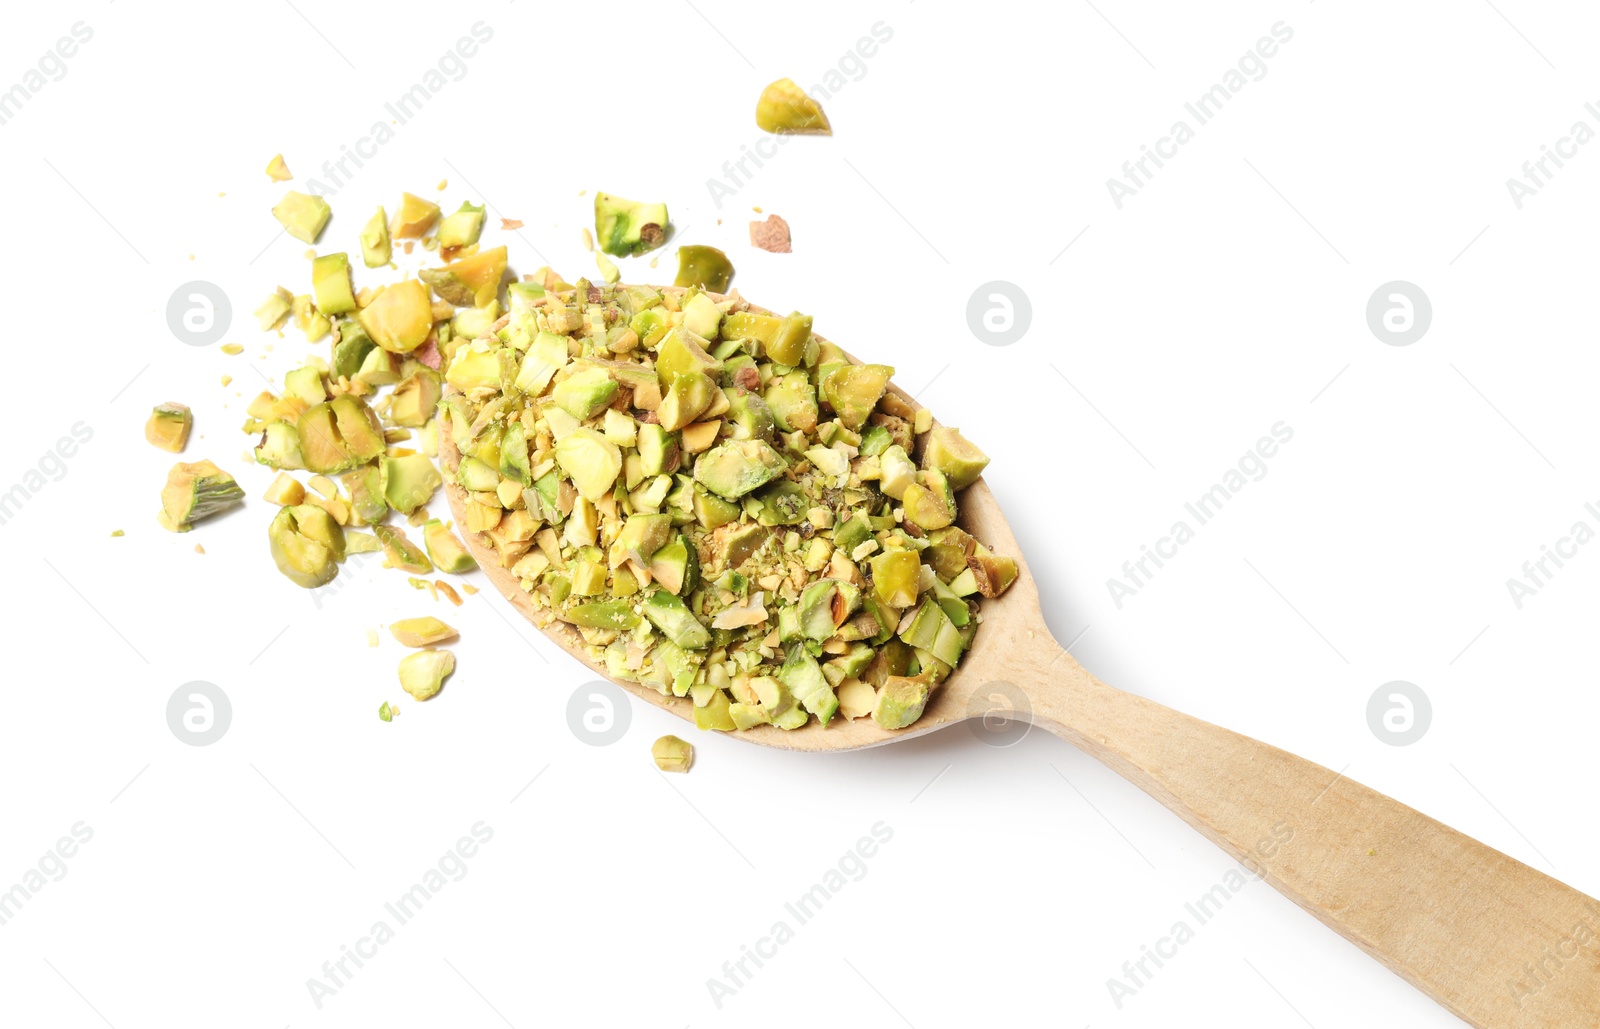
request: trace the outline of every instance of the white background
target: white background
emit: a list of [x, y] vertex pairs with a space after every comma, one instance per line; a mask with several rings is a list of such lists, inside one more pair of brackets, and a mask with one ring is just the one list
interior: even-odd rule
[[[516, 270], [594, 274], [579, 239], [596, 189], [669, 202], [680, 241], [724, 246], [757, 303], [814, 312], [818, 331], [898, 370], [897, 380], [990, 451], [989, 476], [1041, 585], [1049, 625], [1103, 679], [1304, 755], [1400, 798], [1591, 894], [1600, 894], [1589, 786], [1597, 712], [1592, 631], [1600, 556], [1585, 549], [1519, 611], [1505, 584], [1596, 502], [1593, 292], [1598, 146], [1585, 148], [1518, 210], [1504, 184], [1598, 100], [1595, 11], [1548, 2], [1163, 5], [860, 3], [762, 9], [723, 0], [560, 9], [537, 4], [139, 4], [17, 6], [0, 35], [0, 89], [18, 80], [80, 19], [94, 36], [1, 131], [12, 411], [0, 488], [10, 488], [80, 420], [94, 436], [0, 531], [9, 556], [0, 889], [20, 879], [79, 820], [94, 836], [0, 932], [0, 995], [7, 1024], [63, 1026], [680, 1025], [1039, 1025], [1450, 1026], [1459, 1022], [1263, 885], [1254, 882], [1119, 1009], [1106, 985], [1229, 871], [1224, 855], [1117, 776], [1040, 731], [1007, 750], [984, 746], [963, 728], [856, 756], [798, 758], [707, 735], [642, 704], [621, 743], [594, 749], [568, 730], [567, 700], [590, 676], [484, 594], [451, 609], [370, 562], [317, 602], [276, 574], [266, 552], [268, 472], [244, 459], [243, 406], [263, 383], [325, 348], [258, 333], [249, 312], [279, 283], [308, 291], [304, 246], [277, 234], [265, 162], [281, 150], [302, 187], [481, 20], [493, 41], [337, 193], [322, 250], [354, 249], [359, 226], [401, 192], [490, 203], [489, 244], [508, 243]], [[826, 106], [836, 136], [793, 141], [718, 210], [705, 183], [760, 136], [751, 115], [761, 85], [785, 74], [810, 87], [880, 20], [894, 35]], [[152, 403], [188, 402], [198, 421], [185, 460], [216, 459], [250, 491], [247, 507], [181, 538], [156, 527], [157, 493], [172, 459], [140, 439]], [[1280, 420], [1294, 441], [1142, 591], [1118, 608], [1105, 584]], [[1120, 211], [1105, 185], [1281, 20], [1294, 39]], [[479, 820], [495, 834], [447, 888], [318, 1010], [306, 986]], [[706, 986], [879, 821], [894, 835], [845, 889], [719, 1009]], [[363, 629], [432, 612], [460, 627], [459, 672], [434, 702], [411, 704], [393, 681], [398, 645], [367, 649]], [[183, 345], [167, 330], [167, 297], [196, 278], [226, 290], [243, 356]], [[967, 298], [989, 280], [1015, 282], [1032, 299], [1033, 325], [1017, 345], [987, 347], [967, 328]], [[215, 682], [232, 701], [230, 730], [213, 746], [189, 747], [167, 728], [167, 698], [188, 680]], [[1385, 346], [1366, 326], [1367, 297], [1395, 278], [1426, 290], [1434, 322], [1414, 346]], [[1420, 743], [1390, 747], [1367, 727], [1368, 696], [1396, 678], [1427, 691], [1435, 720]], [[649, 762], [650, 741], [673, 730], [697, 743], [695, 771], [667, 782]], [[793, 255], [756, 253], [745, 239], [753, 204], [790, 220]], [[668, 280], [672, 253], [623, 265], [630, 281]]]

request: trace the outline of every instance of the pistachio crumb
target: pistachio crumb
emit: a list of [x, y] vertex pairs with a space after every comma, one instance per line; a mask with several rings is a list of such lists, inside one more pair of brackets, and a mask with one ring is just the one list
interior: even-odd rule
[[120, 529], [116, 529], [111, 532], [111, 537], [121, 537], [125, 536], [124, 530]]
[[229, 343], [224, 345], [220, 348], [221, 352], [230, 356], [235, 356], [242, 353], [244, 348], [241, 344], [235, 343]]

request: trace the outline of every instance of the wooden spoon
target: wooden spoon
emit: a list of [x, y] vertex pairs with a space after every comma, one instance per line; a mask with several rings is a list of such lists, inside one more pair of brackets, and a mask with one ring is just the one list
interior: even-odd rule
[[[997, 553], [1017, 558], [1020, 578], [1001, 598], [981, 602], [982, 625], [958, 669], [932, 694], [923, 717], [907, 730], [891, 733], [865, 718], [787, 731], [765, 725], [731, 735], [748, 742], [794, 751], [853, 751], [909, 739], [992, 711], [991, 696], [1018, 688], [1026, 701], [1018, 713], [1097, 758], [1146, 792], [1299, 905], [1477, 1029], [1593, 1029], [1600, 1026], [1600, 968], [1593, 949], [1600, 940], [1600, 903], [1544, 874], [1323, 766], [1104, 684], [1091, 675], [1055, 641], [1041, 616], [1038, 593], [1007, 522], [982, 478], [958, 495], [959, 525]], [[515, 608], [537, 625], [529, 597], [478, 536], [462, 532], [482, 571]], [[579, 634], [556, 621], [543, 632], [602, 679], [606, 668], [589, 660]], [[647, 702], [692, 720], [690, 699], [667, 697], [641, 684], [611, 680]], [[448, 475], [446, 491], [458, 525], [464, 525], [464, 492]], [[452, 472], [460, 457], [445, 432], [441, 439], [441, 462]]]

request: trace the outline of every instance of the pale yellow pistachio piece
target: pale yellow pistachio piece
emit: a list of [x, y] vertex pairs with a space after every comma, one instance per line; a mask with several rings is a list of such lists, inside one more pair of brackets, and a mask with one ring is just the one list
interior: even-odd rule
[[693, 748], [690, 743], [674, 735], [667, 735], [656, 740], [652, 746], [652, 756], [656, 765], [661, 771], [687, 773], [693, 762]]
[[275, 182], [288, 181], [293, 177], [281, 153], [272, 158], [265, 170], [270, 179]]
[[415, 648], [427, 647], [456, 638], [460, 635], [456, 629], [436, 618], [428, 616], [401, 620], [390, 625], [389, 629], [394, 638], [402, 645]]
[[306, 496], [302, 484], [285, 472], [280, 472], [263, 495], [263, 499], [279, 506], [293, 506], [301, 504]]
[[398, 674], [403, 689], [415, 699], [419, 701], [427, 700], [438, 693], [445, 679], [455, 670], [455, 656], [449, 651], [428, 649], [406, 655], [399, 663]]

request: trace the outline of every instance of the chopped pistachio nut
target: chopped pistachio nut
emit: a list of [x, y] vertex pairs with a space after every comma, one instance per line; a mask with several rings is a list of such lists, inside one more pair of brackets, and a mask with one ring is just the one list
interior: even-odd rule
[[270, 179], [275, 182], [287, 181], [293, 177], [287, 166], [281, 152], [272, 158], [265, 170]]
[[124, 537], [125, 534], [124, 530], [119, 529], [111, 531], [111, 536], [115, 538]]
[[595, 236], [603, 252], [615, 256], [629, 256], [647, 252], [660, 246], [665, 240], [669, 222], [666, 204], [634, 202], [609, 194], [597, 192], [594, 203], [595, 221]]
[[812, 134], [831, 135], [831, 126], [820, 105], [790, 79], [784, 78], [767, 85], [759, 98], [756, 113], [757, 125], [764, 131], [776, 134]]
[[458, 307], [485, 307], [496, 299], [507, 269], [508, 249], [502, 246], [469, 255], [437, 269], [424, 269], [417, 274], [441, 300]]
[[735, 270], [723, 250], [703, 245], [681, 246], [678, 251], [679, 267], [674, 284], [681, 287], [699, 287], [714, 293], [725, 293]]
[[291, 313], [293, 296], [286, 288], [280, 286], [254, 312], [262, 332], [278, 329]]
[[162, 509], [157, 520], [163, 527], [175, 532], [187, 532], [195, 522], [222, 512], [242, 502], [245, 493], [231, 475], [208, 460], [192, 463], [177, 463], [169, 472], [166, 484], [161, 493]]
[[378, 716], [382, 722], [391, 722], [394, 712], [389, 703], [385, 701], [380, 706], [378, 710]]
[[282, 225], [287, 233], [297, 240], [309, 244], [315, 244], [331, 216], [331, 208], [325, 199], [291, 190], [271, 211]]
[[368, 533], [356, 531], [345, 532], [346, 554], [374, 553], [383, 551], [383, 546], [376, 536]]
[[223, 345], [219, 348], [221, 352], [230, 356], [237, 356], [243, 352], [243, 345], [236, 343], [228, 343]]
[[658, 769], [665, 772], [687, 773], [692, 765], [693, 759], [693, 748], [690, 743], [674, 735], [666, 735], [656, 740], [652, 746], [652, 757]]
[[305, 588], [313, 588], [326, 584], [336, 576], [338, 563], [345, 559], [346, 541], [341, 525], [325, 510], [310, 503], [283, 508], [268, 527], [271, 554], [280, 572], [296, 584]]
[[192, 428], [192, 413], [187, 406], [174, 402], [165, 402], [154, 407], [144, 429], [145, 439], [154, 446], [173, 453], [181, 452], [185, 447]]
[[401, 620], [391, 624], [388, 628], [396, 641], [407, 647], [418, 648], [427, 647], [456, 638], [459, 634], [457, 630], [436, 618], [428, 616]]
[[305, 490], [301, 483], [286, 472], [279, 472], [262, 497], [269, 502], [282, 507], [289, 507], [301, 504], [305, 498]]
[[440, 246], [459, 248], [477, 243], [485, 220], [485, 206], [464, 202], [458, 211], [444, 218], [439, 222], [436, 235]]
[[441, 688], [444, 680], [455, 670], [455, 657], [450, 651], [427, 649], [406, 655], [399, 663], [398, 673], [402, 688], [416, 700], [423, 701], [435, 696]]
[[440, 212], [438, 205], [409, 193], [403, 193], [401, 204], [396, 210], [389, 228], [390, 234], [394, 239], [411, 240], [419, 239], [426, 235], [438, 220]]
[[[722, 732], [871, 716], [881, 725], [900, 729], [919, 718], [932, 690], [964, 655], [978, 629], [977, 604], [1015, 581], [1017, 564], [988, 551], [956, 526], [958, 492], [982, 471], [982, 453], [951, 430], [935, 438], [914, 433], [916, 409], [890, 389], [891, 367], [853, 364], [838, 347], [814, 336], [806, 315], [775, 316], [695, 288], [667, 290], [592, 282], [569, 285], [545, 268], [512, 293], [502, 328], [455, 344], [443, 372], [440, 432], [454, 444], [457, 462], [444, 473], [467, 491], [462, 531], [490, 550], [526, 591], [537, 620], [565, 622], [609, 675], [693, 700], [697, 725]], [[423, 534], [435, 562], [465, 550], [435, 521]], [[885, 691], [891, 677], [913, 682]]]
[[477, 568], [476, 561], [451, 530], [448, 524], [431, 519], [425, 523], [423, 535], [427, 552], [434, 565], [441, 571], [454, 574], [461, 574]]

